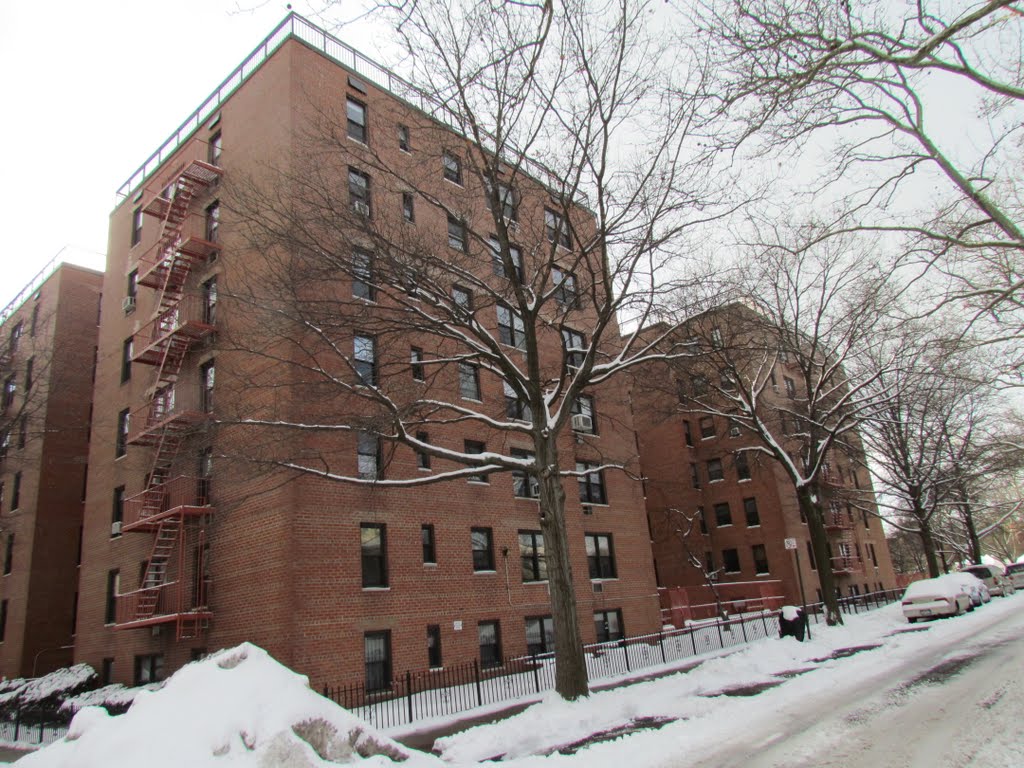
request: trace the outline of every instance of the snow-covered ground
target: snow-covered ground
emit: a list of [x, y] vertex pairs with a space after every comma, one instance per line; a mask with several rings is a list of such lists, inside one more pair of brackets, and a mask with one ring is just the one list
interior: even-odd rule
[[[400, 761], [410, 768], [469, 765], [500, 756], [513, 768], [594, 768], [758, 765], [981, 766], [999, 768], [1024, 765], [1024, 728], [1019, 727], [1024, 701], [1024, 592], [993, 602], [966, 616], [908, 627], [897, 605], [847, 619], [845, 627], [815, 628], [813, 641], [767, 639], [708, 659], [690, 671], [595, 694], [586, 700], [567, 704], [552, 695], [510, 719], [470, 729], [438, 741], [442, 759], [404, 749], [383, 735], [309, 690], [304, 681], [250, 645], [223, 653], [179, 671], [160, 692], [141, 694], [125, 716], [112, 717], [89, 707], [77, 715], [68, 739], [23, 760], [26, 768], [136, 768], [225, 766], [307, 768], [356, 763], [377, 767]], [[955, 726], [937, 719], [935, 710], [947, 710]], [[845, 657], [841, 649], [876, 646]], [[910, 726], [896, 724], [900, 714], [909, 717]], [[975, 663], [956, 661], [974, 655]]]

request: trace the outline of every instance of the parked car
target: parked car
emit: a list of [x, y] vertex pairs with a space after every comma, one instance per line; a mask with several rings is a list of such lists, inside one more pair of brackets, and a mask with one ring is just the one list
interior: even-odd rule
[[993, 596], [1005, 596], [1014, 592], [1013, 583], [1006, 578], [1001, 567], [987, 564], [977, 564], [961, 568], [959, 572], [973, 574], [984, 582]]
[[911, 624], [920, 619], [959, 615], [971, 609], [972, 605], [969, 588], [962, 579], [951, 579], [946, 576], [938, 578], [926, 579], [913, 582], [907, 587], [902, 600], [902, 607], [904, 615]]
[[1024, 563], [1014, 563], [1006, 567], [1006, 575], [1010, 580], [1016, 589], [1024, 589]]
[[972, 609], [983, 604], [991, 601], [991, 594], [986, 585], [982, 580], [970, 573], [964, 572], [959, 572], [946, 575], [940, 578], [957, 580], [967, 588], [971, 597], [972, 605]]

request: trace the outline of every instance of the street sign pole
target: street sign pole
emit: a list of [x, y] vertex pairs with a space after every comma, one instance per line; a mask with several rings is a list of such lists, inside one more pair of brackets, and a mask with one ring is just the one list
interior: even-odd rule
[[803, 612], [805, 619], [807, 636], [810, 641], [811, 638], [810, 622], [807, 615], [806, 606], [806, 599], [797, 542], [796, 538], [786, 538], [784, 541], [785, 548], [792, 550], [795, 560]]

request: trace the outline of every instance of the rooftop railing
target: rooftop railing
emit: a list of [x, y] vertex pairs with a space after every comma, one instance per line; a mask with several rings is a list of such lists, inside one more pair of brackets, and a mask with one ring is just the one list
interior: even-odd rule
[[[117, 190], [117, 203], [133, 194], [200, 127], [212, 116], [236, 89], [258, 71], [264, 62], [288, 39], [295, 38], [447, 126], [464, 136], [457, 113], [434, 96], [425, 92], [294, 12], [288, 15], [176, 130]], [[556, 175], [541, 163], [524, 156], [513, 159], [502, 156], [506, 162], [521, 165], [524, 171], [552, 189], [560, 189]], [[576, 196], [585, 204], [585, 194], [577, 191]]]

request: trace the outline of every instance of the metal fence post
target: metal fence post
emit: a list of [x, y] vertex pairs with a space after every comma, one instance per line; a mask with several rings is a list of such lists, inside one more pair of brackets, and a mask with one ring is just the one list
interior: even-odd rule
[[482, 693], [479, 663], [477, 659], [473, 659], [473, 667], [478, 706], [482, 706]]
[[724, 644], [724, 637], [722, 633], [721, 622], [720, 617], [716, 622], [716, 626], [718, 633], [720, 641], [720, 649], [724, 649], [725, 645]]
[[535, 686], [535, 692], [538, 693], [540, 692], [540, 684], [538, 666], [537, 660], [535, 656], [532, 657], [533, 665], [533, 675]]
[[744, 642], [745, 644], [749, 642], [745, 628], [745, 623], [742, 612], [740, 615], [741, 632], [742, 631]]
[[659, 630], [658, 636], [660, 649], [663, 663], [667, 662], [664, 644], [663, 631]]
[[629, 656], [628, 647], [625, 637], [620, 642], [623, 649], [624, 653], [626, 668], [627, 672], [631, 670], [630, 660]]
[[697, 651], [696, 646], [694, 634], [694, 629], [691, 627], [689, 631], [689, 635], [691, 640], [691, 644], [693, 649], [693, 656], [697, 655]]
[[16, 708], [15, 715], [15, 720], [14, 737], [13, 739], [16, 743], [19, 739], [21, 720], [21, 708], [20, 706]]
[[413, 707], [413, 696], [411, 672], [407, 670], [406, 675], [407, 700], [408, 712], [408, 719], [410, 724], [414, 722]]
[[766, 638], [770, 635], [767, 627], [767, 624], [764, 611], [762, 611], [761, 616], [763, 626]]

